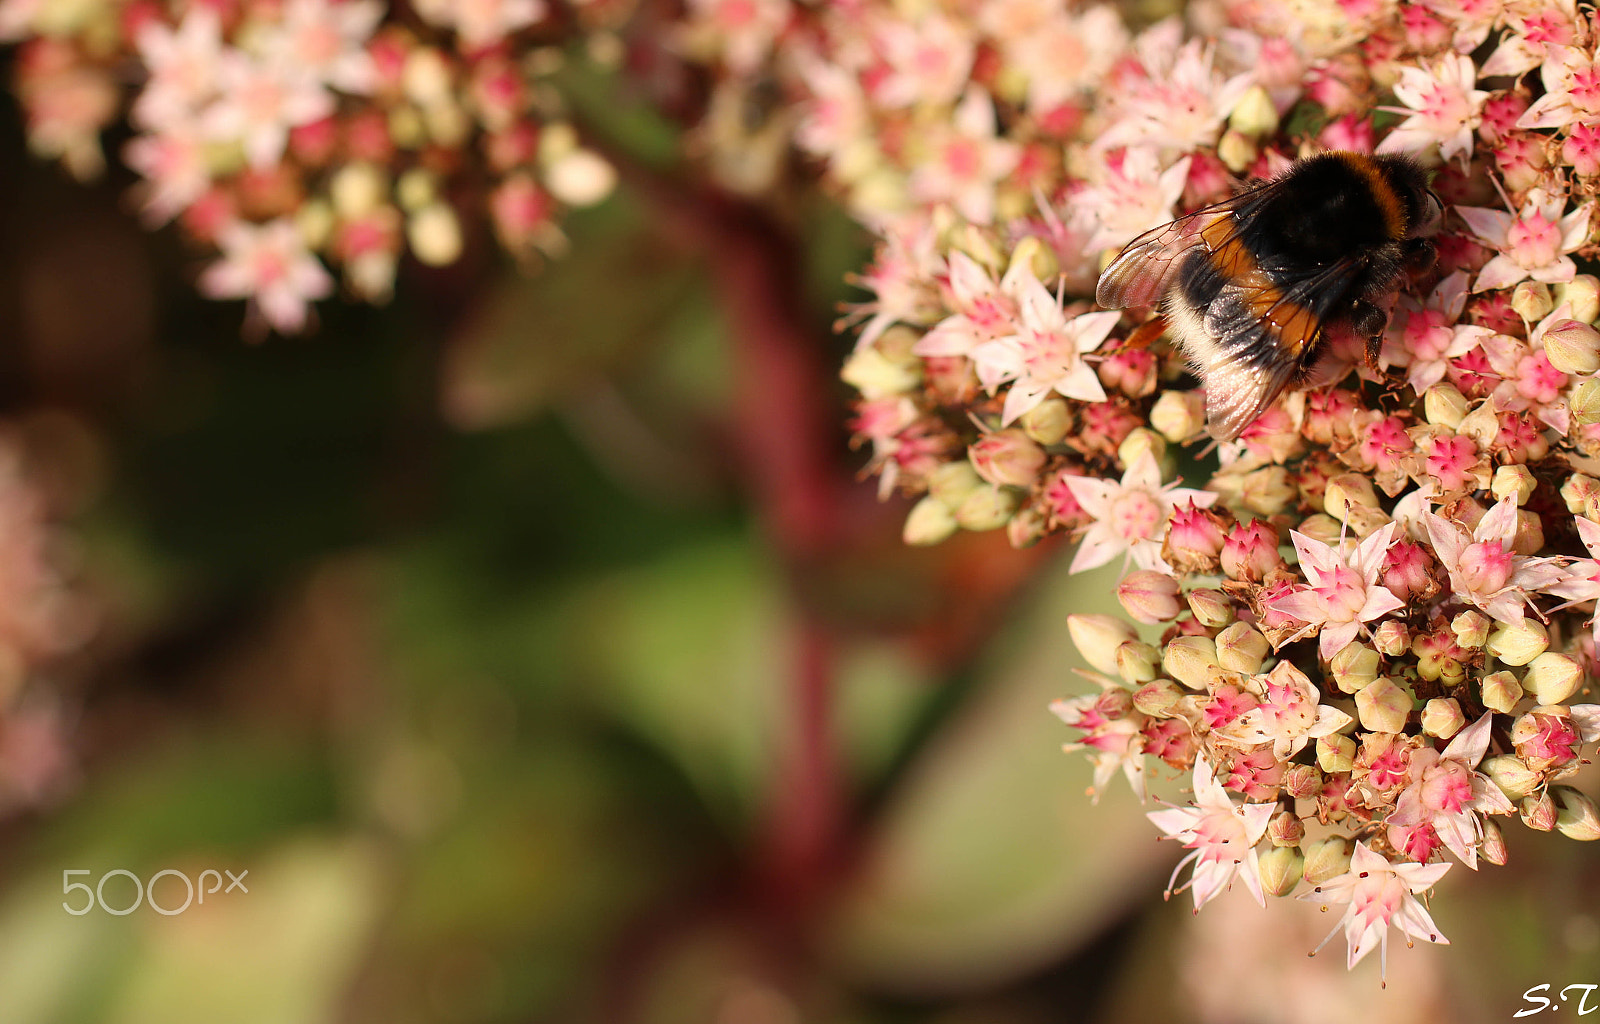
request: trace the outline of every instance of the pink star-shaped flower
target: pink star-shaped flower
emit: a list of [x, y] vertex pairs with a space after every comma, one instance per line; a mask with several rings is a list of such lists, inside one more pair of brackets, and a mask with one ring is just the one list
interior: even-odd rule
[[1328, 660], [1356, 637], [1363, 624], [1404, 606], [1401, 600], [1377, 581], [1384, 568], [1385, 555], [1398, 524], [1390, 523], [1375, 531], [1347, 553], [1296, 531], [1291, 534], [1307, 584], [1272, 602], [1270, 607], [1306, 624], [1291, 640], [1320, 627], [1319, 656]]
[[[1235, 804], [1214, 777], [1213, 770], [1203, 757], [1196, 757], [1194, 769], [1194, 805], [1147, 812], [1147, 817], [1169, 837], [1182, 841], [1185, 848], [1192, 851], [1177, 864], [1169, 882], [1168, 896], [1191, 887], [1196, 911], [1227, 888], [1236, 874], [1259, 905], [1265, 906], [1255, 845], [1263, 837], [1277, 805], [1271, 802]], [[1176, 889], [1172, 887], [1183, 867], [1194, 864], [1189, 882]]]
[[1386, 971], [1388, 929], [1392, 924], [1407, 936], [1438, 944], [1449, 944], [1415, 896], [1433, 886], [1448, 871], [1450, 864], [1391, 863], [1363, 842], [1357, 842], [1348, 872], [1321, 884], [1312, 892], [1299, 896], [1303, 900], [1350, 904], [1344, 916], [1318, 950], [1343, 927], [1348, 945], [1348, 967], [1352, 968], [1377, 945], [1381, 947]]
[[1141, 568], [1168, 571], [1159, 553], [1166, 522], [1176, 503], [1192, 502], [1196, 507], [1208, 507], [1217, 499], [1216, 493], [1161, 484], [1161, 470], [1154, 456], [1147, 451], [1128, 467], [1119, 483], [1085, 477], [1068, 477], [1065, 481], [1081, 508], [1095, 520], [1084, 535], [1068, 572], [1074, 573], [1104, 565], [1122, 550]]

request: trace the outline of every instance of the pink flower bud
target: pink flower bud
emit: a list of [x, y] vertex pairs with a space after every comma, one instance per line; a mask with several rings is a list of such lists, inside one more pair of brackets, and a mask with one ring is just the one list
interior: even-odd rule
[[1373, 633], [1373, 644], [1379, 652], [1388, 657], [1397, 658], [1409, 651], [1411, 640], [1410, 632], [1404, 623], [1392, 619], [1383, 621]]
[[1576, 749], [1580, 742], [1580, 738], [1569, 717], [1564, 714], [1554, 713], [1555, 709], [1542, 706], [1518, 717], [1513, 724], [1511, 738], [1518, 754], [1531, 769], [1538, 771], [1564, 767], [1577, 759]]
[[1498, 866], [1504, 866], [1507, 861], [1507, 852], [1502, 831], [1498, 824], [1485, 816], [1481, 821], [1483, 836], [1478, 847], [1480, 857], [1488, 863]]
[[996, 486], [1030, 487], [1034, 485], [1047, 459], [1045, 451], [1021, 430], [1013, 428], [986, 434], [969, 447], [968, 456], [975, 469], [983, 479]]
[[1181, 589], [1178, 581], [1168, 574], [1147, 570], [1138, 570], [1129, 574], [1117, 587], [1117, 596], [1124, 609], [1138, 622], [1152, 624], [1176, 618], [1183, 606], [1179, 600]]
[[1559, 809], [1555, 800], [1549, 792], [1526, 796], [1518, 805], [1519, 813], [1524, 824], [1531, 829], [1542, 831], [1554, 831], [1559, 819]]
[[1262, 520], [1252, 520], [1236, 527], [1228, 533], [1220, 554], [1221, 569], [1231, 578], [1251, 582], [1261, 582], [1268, 572], [1285, 564], [1278, 550], [1279, 538], [1276, 530]]
[[1267, 837], [1274, 847], [1294, 847], [1305, 837], [1304, 823], [1299, 816], [1290, 811], [1282, 811], [1272, 817], [1269, 823]]
[[1180, 572], [1210, 573], [1215, 571], [1226, 537], [1225, 521], [1219, 514], [1208, 509], [1195, 507], [1192, 502], [1186, 507], [1174, 508], [1169, 518], [1167, 535], [1164, 542], [1162, 558]]
[[1297, 799], [1311, 799], [1322, 789], [1325, 782], [1324, 776], [1317, 766], [1309, 764], [1293, 763], [1287, 769], [1284, 776], [1284, 791]]

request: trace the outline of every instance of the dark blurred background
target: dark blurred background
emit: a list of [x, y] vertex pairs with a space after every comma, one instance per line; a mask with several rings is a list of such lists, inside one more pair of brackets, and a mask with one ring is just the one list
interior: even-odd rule
[[[1386, 992], [1374, 957], [1347, 977], [1342, 937], [1308, 961], [1332, 920], [1307, 904], [1259, 908], [1232, 892], [1197, 916], [1159, 895], [1178, 851], [1158, 841], [1120, 777], [1096, 806], [1085, 797], [1090, 771], [1046, 703], [1089, 690], [1063, 626], [1072, 610], [1108, 610], [1114, 573], [1066, 577], [1062, 545], [1012, 552], [1001, 535], [964, 536], [932, 550], [901, 545], [902, 501], [878, 502], [846, 440], [846, 394], [835, 373], [851, 342], [831, 328], [871, 239], [820, 197], [773, 208], [626, 179], [614, 199], [567, 222], [572, 254], [542, 269], [508, 266], [484, 236], [448, 271], [406, 266], [390, 306], [325, 301], [307, 338], [245, 339], [242, 306], [197, 298], [198, 253], [135, 222], [119, 172], [88, 188], [27, 157], [15, 104], [0, 102], [0, 423], [58, 527], [49, 542], [93, 630], [28, 686], [37, 717], [6, 722], [0, 759], [19, 780], [0, 830], [0, 1024], [264, 1024], [578, 1021], [861, 1024], [1095, 1021], [1507, 1020], [1529, 986], [1600, 982], [1600, 887], [1593, 850], [1510, 827], [1512, 865], [1447, 878], [1434, 911], [1454, 947], [1392, 950]], [[102, 885], [102, 904], [120, 908], [162, 870], [247, 872], [248, 892], [217, 893], [178, 914], [64, 910], [63, 871]], [[170, 907], [184, 891], [170, 876], [155, 892]]]

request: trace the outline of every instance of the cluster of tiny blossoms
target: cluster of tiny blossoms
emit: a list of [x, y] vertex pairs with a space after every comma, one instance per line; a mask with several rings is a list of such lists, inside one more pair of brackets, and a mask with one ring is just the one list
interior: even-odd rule
[[[332, 295], [336, 267], [348, 295], [375, 303], [388, 299], [403, 251], [430, 266], [453, 263], [463, 249], [462, 212], [487, 219], [505, 248], [522, 257], [559, 250], [565, 241], [556, 223], [565, 208], [595, 203], [611, 190], [615, 174], [599, 156], [581, 146], [546, 78], [562, 64], [552, 10], [544, 0], [421, 0], [401, 11], [377, 0], [0, 0], [0, 42], [17, 42], [15, 88], [24, 108], [30, 149], [84, 179], [103, 171], [102, 133], [125, 115], [134, 133], [120, 157], [140, 177], [139, 206], [152, 227], [177, 220], [188, 237], [218, 257], [200, 276], [200, 289], [211, 298], [245, 298], [266, 324], [285, 333], [304, 329], [310, 302]], [[564, 21], [613, 17], [598, 1], [564, 13]]]
[[[1101, 690], [1054, 705], [1094, 762], [1097, 789], [1120, 770], [1141, 796], [1151, 756], [1192, 784], [1192, 801], [1149, 816], [1190, 851], [1180, 867], [1197, 908], [1237, 881], [1248, 891], [1343, 905], [1350, 965], [1386, 942], [1390, 926], [1421, 941], [1445, 942], [1418, 899], [1454, 864], [1504, 861], [1501, 819], [1587, 841], [1600, 837], [1595, 801], [1567, 784], [1600, 733], [1600, 705], [1578, 702], [1594, 677], [1600, 561], [1600, 282], [1576, 262], [1592, 257], [1600, 174], [1600, 22], [1593, 11], [1546, 0], [1244, 0], [1192, 6], [1187, 27], [1172, 19], [1132, 34], [1108, 8], [1011, 2], [849, 6], [874, 29], [852, 47], [825, 37], [799, 62], [813, 93], [802, 104], [800, 146], [825, 154], [829, 173], [882, 232], [874, 262], [858, 279], [875, 296], [853, 314], [862, 331], [843, 377], [859, 391], [853, 428], [884, 488], [916, 498], [903, 532], [908, 543], [935, 544], [959, 531], [1001, 530], [1018, 547], [1057, 533], [1078, 539], [1072, 572], [1122, 561], [1117, 597], [1129, 618], [1164, 630], [1154, 644], [1114, 615], [1073, 616], [1069, 627]], [[1348, 350], [1350, 373], [1334, 387], [1286, 393], [1233, 442], [1215, 445], [1205, 433], [1204, 396], [1147, 312], [1098, 311], [1091, 299], [1098, 268], [1136, 235], [1320, 149], [1409, 153], [1436, 171], [1433, 186], [1445, 204], [1436, 267], [1402, 289], [1375, 367]], [[1031, 41], [1065, 34], [1082, 60], [1029, 63]]]

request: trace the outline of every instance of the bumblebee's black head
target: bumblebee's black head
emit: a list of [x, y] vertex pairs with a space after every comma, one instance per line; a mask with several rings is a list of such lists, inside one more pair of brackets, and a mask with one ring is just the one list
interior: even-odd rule
[[1418, 237], [1435, 232], [1443, 204], [1429, 186], [1427, 171], [1411, 157], [1392, 154], [1372, 156], [1358, 158], [1370, 162], [1399, 205], [1403, 216], [1404, 228], [1395, 240]]

